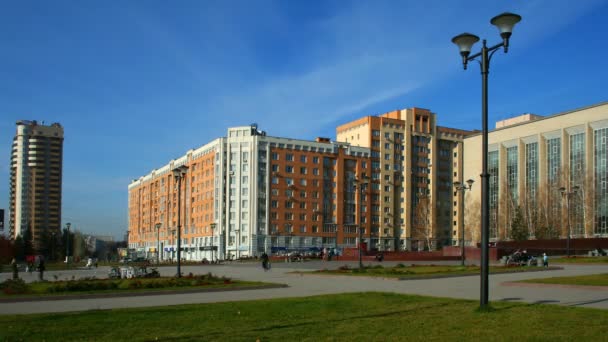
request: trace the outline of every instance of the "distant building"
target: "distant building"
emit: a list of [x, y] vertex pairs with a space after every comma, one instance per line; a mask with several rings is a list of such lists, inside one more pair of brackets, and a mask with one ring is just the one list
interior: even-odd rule
[[34, 249], [38, 248], [42, 240], [49, 237], [52, 232], [60, 235], [61, 213], [62, 175], [62, 159], [64, 134], [62, 126], [58, 123], [54, 123], [48, 126], [32, 121], [21, 120], [16, 123], [17, 129], [13, 142], [11, 153], [10, 182], [9, 233], [13, 239], [20, 235], [23, 236], [25, 230], [31, 229]]
[[366, 228], [366, 239], [369, 239], [370, 216], [364, 210], [360, 210], [359, 197], [354, 180], [370, 170], [370, 149], [322, 138], [312, 141], [267, 136], [265, 132], [258, 131], [256, 125], [229, 128], [226, 136], [212, 141], [132, 182], [129, 186], [129, 247], [154, 259], [160, 249], [160, 260], [176, 258], [177, 198], [176, 182], [172, 175], [172, 170], [183, 165], [188, 167], [181, 193], [182, 257], [186, 259], [221, 259], [258, 255], [264, 252], [319, 250], [323, 248], [356, 247], [358, 217], [362, 212], [367, 218], [362, 221]]
[[[499, 122], [496, 129], [489, 132], [488, 169], [490, 175], [489, 186], [490, 240], [511, 240], [512, 223], [517, 211], [521, 211], [530, 238], [564, 238], [570, 235], [577, 238], [594, 237], [608, 237], [608, 103], [601, 103], [596, 105], [543, 117], [528, 114]], [[464, 151], [465, 177], [476, 178], [482, 172], [481, 149], [482, 138], [479, 133], [464, 138]], [[475, 186], [464, 205], [467, 227], [476, 241], [480, 241], [480, 218], [481, 186]], [[567, 197], [559, 190], [563, 187], [571, 193], [569, 209]]]
[[432, 249], [447, 245], [458, 244], [457, 217], [456, 213], [460, 204], [459, 196], [454, 193], [453, 181], [463, 182], [463, 138], [473, 132], [438, 126], [435, 113], [421, 107], [397, 110], [376, 116], [367, 116], [339, 126], [336, 130], [338, 140], [347, 142], [353, 145], [371, 148], [371, 175], [372, 187], [378, 191], [371, 199], [369, 210], [372, 222], [372, 234], [377, 233], [379, 238], [371, 240], [372, 246], [380, 250], [420, 250], [428, 246]]
[[93, 235], [85, 234], [84, 236], [84, 240], [86, 245], [86, 249], [91, 252], [96, 252], [106, 244], [110, 242], [114, 242], [114, 237], [109, 235]]

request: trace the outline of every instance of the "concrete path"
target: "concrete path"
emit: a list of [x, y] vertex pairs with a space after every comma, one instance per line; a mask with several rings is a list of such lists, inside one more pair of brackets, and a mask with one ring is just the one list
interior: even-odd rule
[[[347, 264], [356, 268], [357, 262], [331, 262], [281, 263], [274, 263], [272, 269], [265, 273], [257, 263], [237, 263], [222, 265], [188, 266], [182, 267], [182, 272], [200, 274], [210, 272], [215, 275], [226, 276], [236, 279], [259, 281], [287, 284], [287, 288], [235, 291], [108, 298], [6, 303], [0, 303], [0, 314], [20, 314], [76, 311], [202, 303], [308, 296], [339, 293], [377, 291], [479, 300], [479, 276], [474, 276], [421, 280], [408, 280], [404, 281], [363, 277], [298, 275], [288, 273], [293, 271], [329, 268], [335, 268]], [[551, 271], [493, 275], [490, 276], [490, 301], [519, 301], [531, 303], [549, 303], [563, 305], [608, 309], [608, 290], [604, 288], [592, 290], [585, 288], [568, 288], [550, 285], [541, 287], [519, 286], [507, 283], [524, 279], [608, 273], [608, 265], [563, 265], [564, 269]], [[100, 268], [96, 270], [80, 270], [49, 272], [44, 276], [53, 280], [55, 274], [60, 278], [75, 276], [77, 278], [94, 275], [101, 277], [107, 274], [107, 268]], [[160, 267], [161, 274], [168, 276], [175, 273], [175, 267]], [[36, 273], [23, 276], [27, 280], [36, 280]], [[0, 280], [7, 278], [10, 274], [0, 274]], [[384, 262], [385, 267], [396, 263]]]

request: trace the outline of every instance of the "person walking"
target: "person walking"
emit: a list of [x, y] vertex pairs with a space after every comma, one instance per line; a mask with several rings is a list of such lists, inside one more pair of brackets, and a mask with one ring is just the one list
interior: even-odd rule
[[269, 256], [264, 252], [261, 257], [262, 261], [262, 265], [264, 270], [267, 271], [269, 268]]
[[41, 258], [38, 265], [39, 277], [39, 281], [43, 281], [43, 274], [45, 270], [45, 266], [43, 258], [42, 260]]
[[18, 275], [18, 266], [14, 257], [11, 262], [12, 275], [12, 279], [15, 280], [19, 278]]
[[543, 265], [544, 267], [548, 267], [548, 257], [545, 252], [544, 254], [543, 252]]

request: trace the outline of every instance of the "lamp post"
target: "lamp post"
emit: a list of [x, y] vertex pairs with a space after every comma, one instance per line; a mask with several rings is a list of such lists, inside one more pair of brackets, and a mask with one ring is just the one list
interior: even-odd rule
[[66, 237], [66, 265], [69, 270], [69, 258], [70, 232], [71, 223], [67, 222], [69, 223], [66, 223], [66, 228], [67, 232]]
[[567, 257], [570, 257], [570, 241], [571, 235], [570, 214], [570, 200], [572, 196], [573, 195], [577, 193], [579, 189], [579, 186], [573, 186], [570, 191], [567, 191], [566, 187], [562, 187], [559, 189], [563, 197], [565, 196], [567, 201], [567, 228], [568, 226], [567, 235]]
[[[461, 192], [463, 196], [462, 206], [463, 210], [463, 214], [464, 212], [464, 194], [467, 190], [471, 190], [473, 185], [474, 181], [473, 179], [470, 179], [466, 181], [467, 185], [456, 182], [453, 183], [455, 190]], [[464, 222], [461, 222], [461, 227], [462, 225], [461, 232], [460, 240], [461, 250], [461, 266], [465, 266], [465, 241], [464, 234], [465, 236]]]
[[157, 223], [155, 226], [157, 234], [157, 238], [156, 261], [157, 266], [159, 265], [160, 253], [160, 246], [159, 235], [160, 229], [162, 225], [161, 223]]
[[359, 215], [356, 215], [359, 217], [358, 232], [358, 253], [359, 269], [363, 269], [362, 256], [362, 247], [361, 249], [362, 241], [362, 198], [364, 191], [364, 187], [363, 185], [368, 183], [368, 179], [366, 175], [363, 175], [361, 179], [354, 178], [353, 183], [354, 181], [354, 187], [356, 191], [358, 184], [360, 191], [359, 196]]
[[52, 232], [51, 233], [51, 243], [50, 260], [55, 260], [54, 256], [56, 239], [56, 232], [54, 231]]
[[488, 48], [485, 39], [482, 42], [482, 51], [470, 56], [471, 49], [474, 44], [479, 41], [479, 37], [469, 33], [463, 33], [453, 38], [452, 42], [458, 46], [462, 57], [463, 66], [465, 70], [468, 62], [474, 60], [478, 57], [482, 58], [480, 62], [482, 78], [482, 171], [481, 200], [482, 204], [481, 221], [482, 236], [481, 247], [481, 276], [480, 307], [484, 308], [488, 305], [489, 257], [489, 196], [488, 151], [488, 126], [487, 122], [488, 110], [488, 77], [490, 60], [493, 55], [498, 49], [502, 47], [505, 53], [508, 51], [509, 41], [514, 25], [522, 19], [520, 15], [509, 13], [504, 13], [492, 18], [490, 22], [498, 28], [503, 41], [500, 43]]
[[177, 212], [177, 277], [180, 278], [181, 276], [181, 180], [183, 179], [187, 172], [188, 167], [184, 165], [180, 166], [180, 167], [173, 169], [173, 176], [177, 184], [178, 196], [177, 203], [178, 201]]
[[[217, 247], [215, 245], [215, 235], [216, 223], [211, 223], [210, 225], [212, 232], [212, 253], [211, 258], [213, 262], [215, 252]], [[217, 260], [217, 257], [214, 258]]]

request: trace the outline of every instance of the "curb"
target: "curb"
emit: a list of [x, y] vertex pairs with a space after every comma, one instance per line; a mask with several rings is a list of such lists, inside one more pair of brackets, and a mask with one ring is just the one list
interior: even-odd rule
[[579, 285], [557, 284], [538, 283], [518, 282], [504, 282], [499, 284], [502, 286], [519, 287], [546, 288], [552, 288], [575, 289], [588, 290], [603, 291], [608, 291], [608, 286]]
[[247, 287], [219, 288], [209, 288], [205, 289], [201, 288], [179, 290], [157, 291], [147, 291], [123, 293], [115, 292], [117, 293], [89, 294], [81, 294], [57, 296], [24, 297], [6, 298], [0, 298], [0, 303], [34, 302], [45, 301], [55, 301], [81, 299], [115, 298], [124, 297], [138, 297], [145, 296], [168, 295], [194, 293], [217, 292], [242, 291], [247, 290], [256, 290], [280, 288], [286, 288], [290, 285], [282, 284], [272, 284], [268, 285], [264, 285]]

